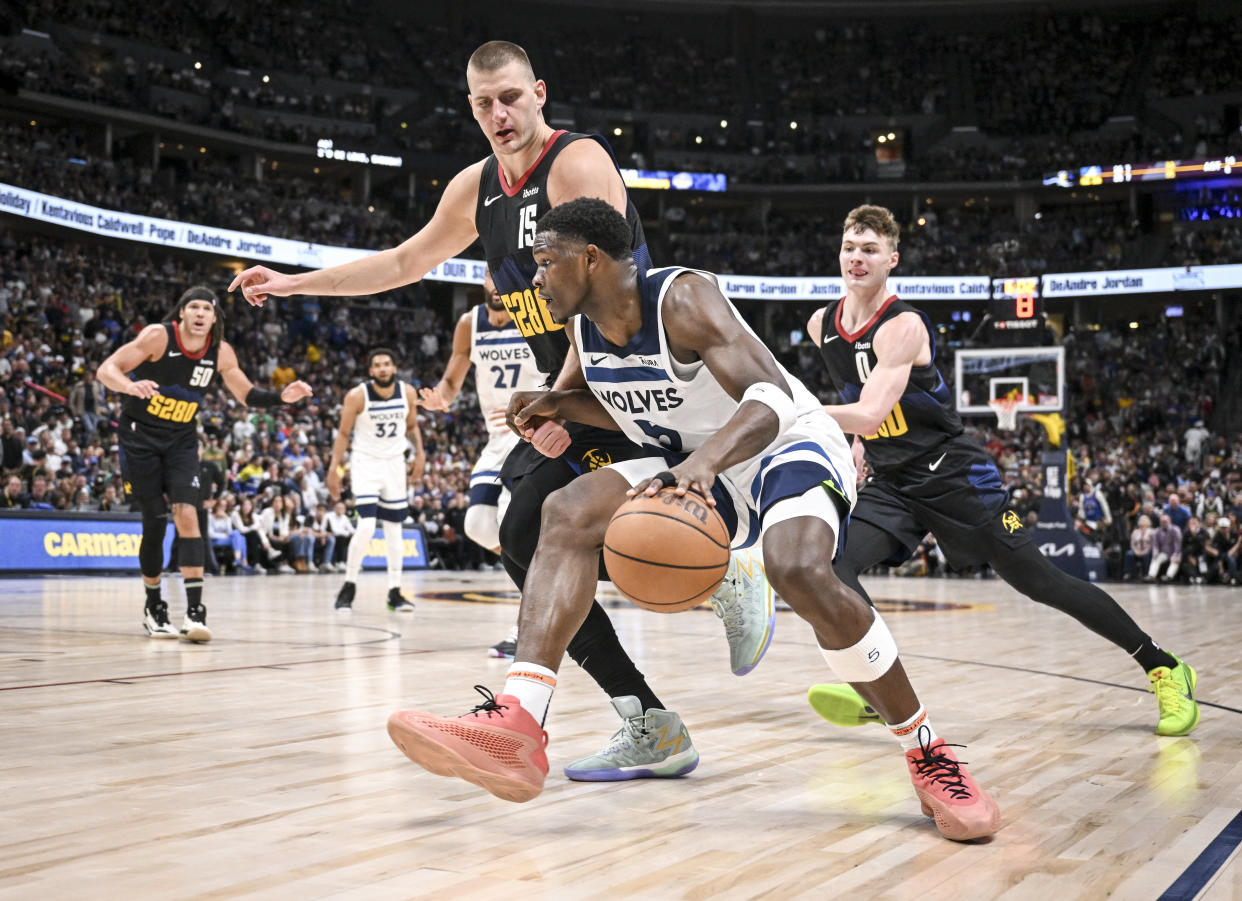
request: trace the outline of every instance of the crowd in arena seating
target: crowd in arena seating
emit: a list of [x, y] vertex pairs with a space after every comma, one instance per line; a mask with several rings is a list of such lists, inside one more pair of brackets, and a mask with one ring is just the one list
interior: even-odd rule
[[[852, 180], [875, 164], [874, 127], [906, 116], [977, 128], [986, 141], [962, 144], [940, 129], [905, 153], [906, 178], [966, 180], [1032, 179], [1061, 168], [1227, 152], [1241, 139], [1210, 116], [1184, 137], [1162, 114], [1146, 116], [1141, 101], [1236, 89], [1236, 69], [1220, 27], [1236, 38], [1238, 26], [1184, 10], [1175, 29], [1158, 17], [1087, 12], [1012, 18], [1002, 32], [934, 18], [919, 22], [807, 19], [797, 28], [760, 23], [740, 33], [722, 12], [689, 32], [670, 31], [654, 42], [643, 26], [623, 20], [607, 31], [561, 22], [552, 41], [545, 23], [514, 23], [510, 39], [527, 42], [556, 102], [584, 121], [613, 110], [632, 124], [619, 141], [626, 156], [647, 161], [677, 151], [695, 168], [711, 168], [711, 153], [736, 154], [730, 173], [737, 180], [767, 182]], [[359, 7], [276, 7], [260, 15], [224, 1], [165, 8], [154, 16], [139, 2], [75, 4], [38, 0], [22, 10], [21, 24], [51, 33], [50, 41], [12, 40], [0, 56], [0, 78], [27, 88], [291, 143], [352, 134], [371, 135], [378, 149], [403, 148], [466, 155], [477, 154], [478, 139], [464, 105], [463, 49], [493, 37], [482, 22], [440, 23], [382, 21], [383, 12]], [[708, 112], [733, 121], [728, 129], [669, 122], [668, 115]], [[1122, 116], [1134, 123], [1124, 134], [1096, 130]], [[1014, 53], [1013, 34], [1022, 34], [1022, 54]]]
[[[411, 289], [373, 300], [293, 298], [254, 309], [231, 297], [223, 305], [227, 335], [255, 383], [278, 388], [297, 377], [313, 384], [316, 394], [310, 402], [273, 411], [247, 410], [221, 393], [200, 414], [205, 462], [218, 468], [218, 495], [205, 497], [214, 518], [221, 565], [229, 570], [335, 568], [348, 541], [348, 509], [335, 514], [336, 532], [325, 531], [331, 508], [323, 479], [343, 393], [363, 378], [362, 349], [385, 343], [397, 352], [400, 378], [418, 386], [438, 379], [451, 345], [451, 315]], [[185, 286], [199, 281], [222, 287], [227, 271], [154, 252], [125, 253], [11, 232], [0, 238], [0, 435], [4, 482], [0, 506], [79, 511], [124, 509], [115, 436], [118, 398], [103, 392], [92, 371], [110, 351], [165, 314]], [[1205, 431], [1192, 449], [1187, 434], [1211, 414], [1226, 362], [1224, 349], [1242, 335], [1221, 335], [1205, 323], [1159, 319], [1132, 333], [1112, 328], [1070, 334], [1065, 341], [1072, 381], [1069, 440], [1081, 474], [1119, 495], [1110, 501], [1112, 531], [1096, 529], [1115, 559], [1136, 518], [1166, 502], [1170, 483], [1192, 510], [1216, 496], [1223, 507], [1205, 527], [1214, 536], [1221, 517], [1242, 514], [1242, 435], [1233, 443]], [[427, 472], [409, 492], [415, 520], [425, 527], [438, 561], [449, 567], [478, 566], [485, 557], [462, 533], [470, 468], [486, 434], [469, 391], [448, 414], [420, 415], [427, 454]], [[980, 436], [998, 456], [1020, 511], [1038, 510], [1038, 435], [1029, 431], [1006, 437], [989, 431]], [[787, 365], [825, 399], [831, 397], [813, 347], [786, 334], [768, 338]], [[776, 327], [801, 322], [809, 310], [790, 306]], [[1178, 379], [1152, 359], [1185, 359]], [[223, 520], [246, 520], [226, 531]], [[948, 372], [952, 354], [940, 357]]]
[[[626, 126], [615, 140], [621, 159], [727, 172], [732, 183], [856, 182], [876, 177], [876, 122], [927, 136], [904, 149], [904, 178], [928, 181], [1013, 181], [1090, 163], [1192, 158], [1242, 150], [1242, 136], [1208, 95], [1238, 89], [1231, 45], [1242, 41], [1238, 17], [1219, 22], [1189, 12], [1175, 29], [1140, 15], [1113, 20], [1091, 12], [1033, 18], [1028, 27], [962, 32], [948, 22], [810, 21], [794, 32], [732, 20], [664, 34], [658, 43], [628, 19], [607, 33], [566, 22], [550, 41], [544, 23], [519, 23], [508, 37], [527, 45], [550, 88], [552, 114], [610, 132], [613, 119]], [[485, 22], [395, 24], [364, 4], [252, 10], [220, 0], [156, 8], [133, 0], [36, 0], [17, 9], [0, 0], [0, 11], [45, 34], [0, 36], [0, 91], [37, 91], [265, 139], [305, 144], [319, 137], [365, 135], [374, 150], [403, 149], [471, 161], [484, 145], [465, 107], [464, 52], [493, 35]], [[1065, 339], [1072, 382], [1068, 440], [1077, 466], [1074, 505], [1080, 528], [1104, 544], [1113, 576], [1231, 582], [1242, 560], [1242, 439], [1206, 432], [1227, 366], [1225, 350], [1242, 342], [1209, 324], [1143, 319], [1139, 330], [1074, 331]], [[250, 411], [221, 394], [201, 412], [204, 466], [216, 468], [207, 525], [222, 568], [238, 571], [336, 569], [345, 556], [352, 504], [332, 510], [323, 480], [343, 391], [365, 378], [360, 359], [370, 345], [395, 345], [401, 378], [417, 385], [436, 379], [449, 353], [452, 320], [444, 298], [417, 286], [377, 298], [292, 298], [254, 310], [235, 297], [225, 301], [226, 334], [255, 383], [274, 388], [300, 377], [316, 388], [312, 401], [274, 411]], [[164, 314], [190, 283], [224, 287], [231, 273], [184, 256], [100, 246], [0, 231], [0, 506], [79, 511], [124, 509], [115, 438], [117, 398], [104, 392], [92, 372], [107, 354]], [[103, 207], [307, 241], [377, 248], [397, 244], [428, 217], [439, 194], [424, 177], [412, 198], [375, 191], [364, 200], [352, 184], [265, 167], [261, 178], [214, 145], [193, 160], [166, 158], [158, 167], [126, 146], [104, 153], [98, 125], [31, 123], [0, 124], [0, 180]], [[1171, 226], [1139, 220], [1127, 202], [1039, 194], [1036, 215], [1020, 221], [1010, 200], [940, 199], [897, 211], [903, 223], [901, 275], [1010, 275], [1165, 265], [1202, 265], [1242, 261], [1236, 191], [1223, 190], [1186, 201], [1207, 215], [1175, 215]], [[836, 274], [840, 221], [857, 197], [828, 201], [813, 209], [774, 202], [715, 205], [679, 195], [637, 195], [655, 260], [738, 274]], [[479, 566], [485, 555], [463, 537], [469, 470], [485, 436], [469, 392], [447, 414], [422, 414], [428, 469], [409, 493], [414, 514], [442, 566]], [[1027, 517], [1038, 511], [1040, 431], [1028, 423], [1016, 434], [978, 433], [999, 458], [1017, 508]], [[809, 309], [782, 304], [765, 335], [785, 364], [825, 398], [831, 396], [815, 351], [800, 335]], [[1144, 107], [1169, 97], [1208, 98], [1190, 124]], [[1178, 560], [1140, 522], [1157, 530], [1166, 514], [1182, 535]], [[970, 332], [965, 323], [945, 323], [946, 351]], [[938, 555], [929, 540], [911, 566], [934, 570]], [[1180, 379], [1152, 360], [1177, 359]], [[1022, 32], [1022, 55], [1007, 35]]]
[[[3, 442], [3, 472], [7, 479], [0, 507], [71, 510], [123, 509], [115, 434], [119, 397], [104, 393], [92, 373], [102, 359], [147, 324], [161, 320], [188, 284], [203, 283], [222, 289], [230, 278], [227, 271], [166, 256], [118, 253], [99, 247], [6, 233], [0, 240], [0, 425]], [[242, 497], [251, 497], [263, 511], [278, 494], [294, 498], [293, 521], [309, 522], [317, 505], [329, 501], [323, 480], [344, 392], [365, 378], [365, 350], [386, 345], [397, 353], [399, 377], [415, 386], [437, 380], [451, 348], [451, 321], [429, 305], [424, 292], [406, 291], [360, 300], [295, 298], [254, 309], [233, 297], [222, 304], [226, 338], [236, 348], [242, 367], [257, 384], [278, 388], [299, 377], [316, 389], [311, 401], [273, 411], [247, 410], [223, 392], [205, 405], [198, 419], [204, 435], [204, 459], [218, 464], [224, 477], [226, 510], [231, 514]], [[486, 436], [471, 392], [464, 392], [450, 414], [426, 413], [420, 417], [427, 457], [426, 474], [410, 491], [417, 517], [436, 547], [465, 508], [470, 470]], [[452, 561], [482, 559], [464, 540], [459, 522], [439, 555]]]

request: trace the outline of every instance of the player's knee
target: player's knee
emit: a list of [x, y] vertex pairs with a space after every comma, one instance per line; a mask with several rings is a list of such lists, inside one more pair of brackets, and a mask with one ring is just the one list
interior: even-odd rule
[[834, 597], [842, 586], [829, 561], [825, 560], [823, 554], [799, 547], [784, 550], [779, 554], [765, 556], [765, 569], [770, 583], [775, 591], [793, 607], [797, 608], [822, 602], [826, 596]]
[[587, 545], [598, 548], [602, 543], [612, 508], [601, 505], [601, 498], [579, 485], [571, 485], [550, 494], [544, 503], [542, 512], [543, 532], [547, 539], [563, 545]]
[[172, 515], [178, 535], [185, 536], [197, 535], [199, 530], [197, 510], [193, 505], [182, 503], [173, 503], [172, 508]]
[[490, 550], [494, 549], [500, 545], [500, 526], [497, 507], [490, 505], [477, 504], [468, 507], [464, 521], [464, 530], [467, 537], [472, 541], [484, 548]]

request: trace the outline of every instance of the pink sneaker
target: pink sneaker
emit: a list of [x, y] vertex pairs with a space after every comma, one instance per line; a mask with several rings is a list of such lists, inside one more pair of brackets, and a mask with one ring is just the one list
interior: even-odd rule
[[912, 780], [924, 814], [934, 818], [941, 834], [950, 840], [963, 841], [990, 836], [1001, 828], [1001, 818], [998, 806], [992, 797], [981, 789], [965, 769], [965, 762], [958, 760], [950, 747], [943, 739], [937, 739], [928, 746], [924, 737], [930, 734], [926, 727], [920, 727], [920, 748], [907, 751], [905, 755]]
[[467, 714], [454, 718], [441, 717], [418, 711], [396, 711], [388, 719], [388, 734], [408, 758], [434, 774], [461, 778], [483, 788], [502, 799], [515, 802], [526, 802], [541, 793], [548, 769], [546, 754], [547, 734], [514, 696], [495, 696], [485, 687], [476, 685], [475, 689], [483, 695], [485, 701]]

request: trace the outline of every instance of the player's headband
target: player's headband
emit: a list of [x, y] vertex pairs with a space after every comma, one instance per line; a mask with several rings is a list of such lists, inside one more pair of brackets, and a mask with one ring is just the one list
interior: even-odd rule
[[214, 307], [218, 307], [219, 303], [217, 295], [209, 288], [203, 285], [195, 285], [185, 291], [181, 296], [178, 303], [178, 309], [182, 309], [190, 302], [196, 300], [204, 300], [210, 302]]

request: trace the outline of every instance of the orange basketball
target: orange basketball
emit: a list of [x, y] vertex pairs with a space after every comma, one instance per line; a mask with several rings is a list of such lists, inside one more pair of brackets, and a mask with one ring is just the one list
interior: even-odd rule
[[613, 515], [605, 535], [603, 551], [605, 565], [616, 588], [632, 602], [645, 609], [666, 613], [681, 612], [707, 599], [721, 583], [729, 566], [730, 544], [728, 532], [720, 514], [699, 495], [691, 492], [679, 497], [671, 486], [650, 497], [644, 495], [624, 502]]

